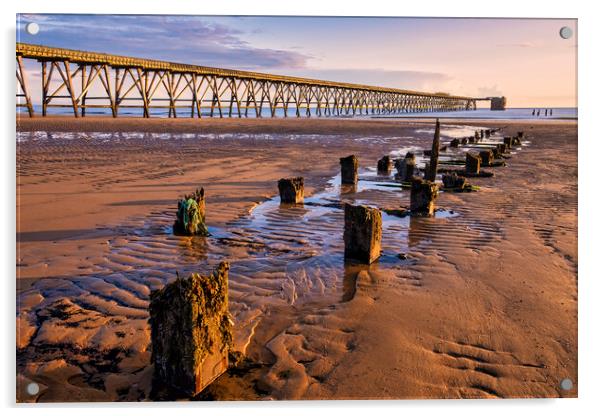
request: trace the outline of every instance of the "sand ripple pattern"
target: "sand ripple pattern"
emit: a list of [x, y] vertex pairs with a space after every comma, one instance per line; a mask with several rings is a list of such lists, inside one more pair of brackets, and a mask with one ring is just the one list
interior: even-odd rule
[[[264, 380], [278, 398], [300, 398], [323, 380], [336, 365], [337, 357], [354, 348], [353, 334], [330, 313], [339, 303], [354, 300], [359, 275], [368, 268], [345, 263], [343, 257], [343, 202], [360, 203], [381, 207], [409, 206], [409, 192], [400, 188], [382, 187], [383, 183], [394, 184], [392, 177], [382, 177], [370, 169], [362, 171], [357, 190], [341, 189], [339, 176], [333, 177], [325, 190], [306, 199], [305, 205], [284, 206], [274, 197], [223, 228], [210, 228], [211, 237], [175, 237], [170, 230], [176, 210], [159, 211], [110, 227], [117, 236], [107, 240], [108, 251], [102, 262], [80, 276], [39, 280], [19, 295], [17, 319], [19, 338], [18, 366], [30, 377], [43, 377], [49, 385], [54, 381], [48, 374], [47, 364], [64, 359], [63, 371], [72, 372], [77, 382], [69, 388], [95, 388], [99, 398], [111, 400], [147, 398], [148, 384], [149, 334], [147, 310], [149, 294], [175, 278], [175, 271], [184, 276], [192, 272], [208, 272], [221, 260], [230, 259], [230, 305], [236, 324], [236, 348], [242, 351], [246, 349], [262, 316], [277, 308], [296, 308], [293, 324], [271, 339], [266, 346], [276, 359]], [[423, 290], [423, 274], [438, 272], [423, 268], [421, 259], [433, 255], [445, 260], [460, 248], [495, 255], [497, 242], [505, 237], [501, 217], [529, 217], [529, 209], [551, 209], [557, 215], [576, 215], [576, 197], [547, 195], [545, 190], [495, 189], [512, 170], [500, 167], [503, 173], [488, 181], [476, 179], [471, 182], [486, 186], [481, 192], [469, 194], [441, 193], [438, 205], [445, 209], [433, 218], [398, 218], [383, 214], [383, 253], [379, 262], [370, 269], [385, 272], [391, 277], [381, 283], [405, 291]], [[447, 365], [460, 365], [453, 360], [472, 359], [471, 369], [495, 378], [504, 372], [485, 359], [480, 361], [457, 350], [456, 345], [433, 352], [444, 356]], [[560, 230], [537, 224], [534, 229], [555, 251], [563, 249], [554, 245], [554, 233], [575, 231], [576, 223]], [[114, 373], [140, 374], [129, 388], [110, 380]], [[483, 384], [468, 387], [461, 395], [468, 397], [471, 393], [498, 396], [497, 392]], [[525, 212], [513, 212], [509, 198], [525, 200]], [[505, 365], [524, 365], [508, 357], [504, 358]], [[546, 175], [541, 164], [532, 173]], [[482, 211], [487, 211], [493, 220], [482, 220]], [[463, 158], [461, 148], [449, 158]], [[514, 155], [510, 162], [520, 164], [520, 155]], [[391, 151], [402, 155], [412, 147]], [[408, 254], [405, 260], [398, 259], [398, 254]], [[109, 185], [101, 180], [98, 187]], [[40, 181], [54, 179], [41, 176]], [[526, 145], [519, 152], [529, 151]]]

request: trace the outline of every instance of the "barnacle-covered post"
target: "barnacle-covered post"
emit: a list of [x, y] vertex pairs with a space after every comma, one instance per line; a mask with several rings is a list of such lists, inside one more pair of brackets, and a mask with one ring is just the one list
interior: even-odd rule
[[169, 386], [192, 396], [196, 395], [228, 369], [228, 353], [232, 346], [232, 324], [228, 309], [228, 277], [229, 263], [222, 261], [209, 277], [194, 273], [187, 278], [178, 278], [161, 289], [151, 293], [149, 307], [152, 348], [152, 360], [156, 377]]
[[428, 168], [425, 172], [425, 179], [431, 181], [435, 181], [437, 172], [440, 143], [440, 123], [438, 118], [436, 122], [435, 130], [430, 157], [430, 161], [428, 165]]
[[344, 229], [345, 257], [359, 261], [366, 264], [370, 264], [380, 257], [382, 232], [382, 216], [379, 208], [373, 208], [361, 205], [356, 206], [345, 203], [345, 218]]
[[340, 159], [341, 171], [341, 184], [349, 184], [353, 185], [357, 184], [358, 180], [358, 174], [359, 160], [355, 155], [351, 155]]
[[175, 234], [184, 235], [200, 235], [205, 236], [210, 234], [205, 224], [205, 197], [204, 188], [200, 188], [190, 195], [185, 195], [178, 203], [178, 208], [173, 228]]
[[283, 178], [278, 181], [278, 186], [281, 202], [281, 203], [300, 204], [304, 202], [304, 177], [294, 177], [292, 178]]

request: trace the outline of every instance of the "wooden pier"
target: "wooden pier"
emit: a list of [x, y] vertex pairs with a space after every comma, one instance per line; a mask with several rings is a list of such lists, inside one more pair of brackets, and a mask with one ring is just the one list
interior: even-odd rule
[[142, 117], [151, 117], [156, 109], [167, 110], [168, 117], [275, 117], [381, 115], [443, 111], [476, 110], [476, 101], [484, 99], [438, 93], [431, 93], [252, 72], [215, 68], [91, 52], [19, 43], [16, 44], [17, 107], [26, 107], [30, 118], [36, 115], [29, 87], [31, 80], [27, 78], [25, 60], [36, 60], [41, 66], [41, 115], [46, 116], [50, 107], [64, 107], [72, 109], [74, 117], [85, 117], [87, 109], [108, 109], [113, 117], [118, 117], [122, 108], [138, 108]]

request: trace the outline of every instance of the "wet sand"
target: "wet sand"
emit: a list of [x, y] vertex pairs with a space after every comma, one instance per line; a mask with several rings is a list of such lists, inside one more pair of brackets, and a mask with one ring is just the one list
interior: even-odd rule
[[[376, 176], [373, 168], [381, 155], [430, 148], [433, 126], [431, 120], [153, 120], [57, 117], [19, 120], [17, 152], [17, 260], [18, 398], [23, 401], [152, 400], [180, 398], [176, 393], [152, 384], [146, 307], [150, 291], [175, 278], [175, 272], [207, 271], [221, 259], [231, 260], [230, 304], [235, 320], [235, 348], [248, 357], [244, 364], [221, 377], [197, 399], [293, 399], [519, 397], [576, 397], [577, 388], [577, 122], [530, 122], [443, 120], [443, 143], [453, 135], [467, 135], [460, 125], [505, 127], [501, 134], [524, 130], [529, 139], [492, 177], [470, 180], [482, 189], [475, 193], [441, 193], [437, 205], [447, 210], [432, 218], [385, 218], [382, 258], [370, 267], [345, 264], [342, 258], [342, 211], [334, 206], [341, 201], [355, 201], [388, 208], [409, 204], [409, 192], [378, 185], [391, 179]], [[201, 185], [206, 188], [209, 238], [174, 237], [170, 231], [177, 198]], [[308, 198], [304, 207], [280, 207], [275, 198], [278, 178], [304, 175]], [[337, 187], [338, 158], [353, 153], [359, 155], [362, 181], [355, 193]], [[24, 391], [29, 379], [42, 385], [42, 393], [32, 400]], [[576, 383], [572, 392], [561, 391], [559, 381], [568, 377]]]

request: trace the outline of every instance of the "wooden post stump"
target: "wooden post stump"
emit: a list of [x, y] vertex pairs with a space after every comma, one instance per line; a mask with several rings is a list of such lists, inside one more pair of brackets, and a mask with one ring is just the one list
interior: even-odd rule
[[280, 197], [281, 203], [290, 203], [295, 204], [304, 202], [304, 181], [303, 177], [294, 177], [292, 178], [283, 178], [278, 181], [278, 186]]
[[490, 129], [486, 129], [485, 132], [485, 137], [488, 138], [491, 136], [491, 131]]
[[438, 187], [435, 183], [418, 178], [414, 178], [412, 182], [410, 200], [410, 210], [412, 214], [433, 215], [435, 208], [435, 201], [437, 197]]
[[515, 146], [520, 146], [523, 144], [518, 136], [514, 136], [513, 138], [512, 136], [512, 145]]
[[366, 264], [370, 264], [380, 257], [382, 233], [382, 216], [379, 209], [361, 205], [355, 206], [349, 204], [345, 204], [345, 226], [344, 230], [345, 258], [353, 259]]
[[461, 141], [457, 138], [456, 138], [451, 141], [450, 142], [450, 147], [455, 148], [457, 148], [459, 146], [460, 142]]
[[359, 163], [358, 158], [354, 155], [347, 156], [349, 157], [340, 158], [341, 172], [341, 184], [357, 184], [358, 178], [358, 171]]
[[209, 232], [205, 224], [205, 197], [204, 188], [200, 188], [190, 195], [185, 195], [178, 203], [178, 208], [175, 221], [173, 227], [174, 234], [181, 235], [187, 235], [191, 236], [196, 235], [209, 235]]
[[414, 153], [408, 152], [403, 159], [397, 159], [395, 162], [395, 167], [397, 171], [395, 178], [402, 181], [410, 181], [414, 175], [416, 163]]
[[228, 276], [229, 264], [222, 261], [210, 276], [204, 276], [194, 273], [186, 279], [178, 277], [175, 281], [158, 290], [151, 293], [149, 306], [152, 348], [152, 358], [155, 374], [159, 379], [168, 385], [192, 396], [196, 395], [228, 369], [228, 352], [232, 345], [232, 325], [228, 309]]
[[466, 155], [466, 161], [465, 170], [467, 174], [473, 174], [478, 175], [480, 171], [481, 162], [481, 158], [479, 155], [471, 153], [472, 152], [467, 152]]
[[450, 174], [445, 174], [442, 176], [442, 180], [444, 188], [451, 189], [456, 189], [463, 190], [467, 184], [466, 178], [458, 175], [454, 172]]
[[522, 131], [518, 131], [517, 133], [517, 137], [520, 139], [524, 138], [524, 132]]
[[432, 146], [430, 157], [430, 161], [428, 165], [428, 169], [425, 170], [425, 179], [431, 181], [435, 181], [438, 165], [438, 161], [440, 146], [440, 122], [437, 118]]
[[508, 149], [512, 148], [513, 138], [511, 137], [504, 137], [503, 139], [504, 143]]
[[392, 162], [390, 156], [388, 155], [384, 155], [377, 163], [377, 169], [378, 173], [386, 173], [386, 174], [390, 173], [391, 169]]
[[479, 155], [481, 159], [482, 166], [491, 166], [491, 163], [492, 165], [494, 159], [494, 155], [492, 150], [483, 150], [479, 152]]

